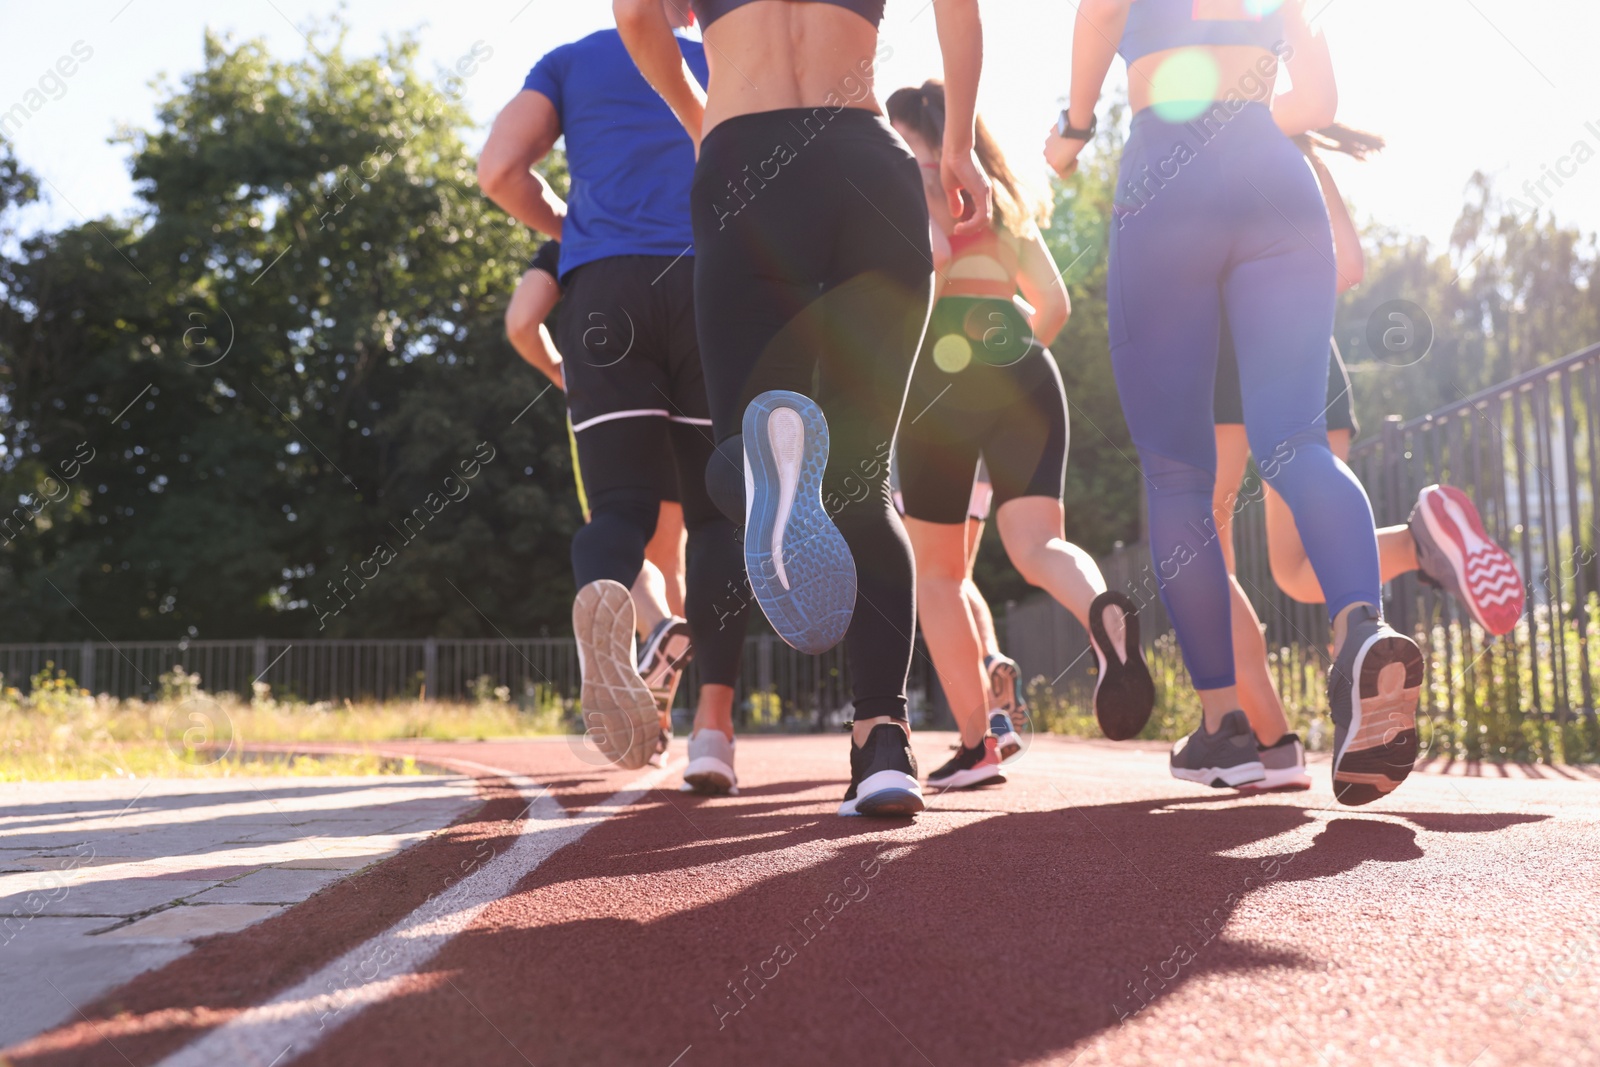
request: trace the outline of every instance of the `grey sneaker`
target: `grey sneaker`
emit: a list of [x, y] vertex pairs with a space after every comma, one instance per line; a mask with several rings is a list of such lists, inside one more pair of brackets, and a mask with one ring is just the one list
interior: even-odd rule
[[1261, 782], [1265, 776], [1262, 760], [1258, 754], [1254, 734], [1242, 710], [1232, 710], [1225, 715], [1216, 732], [1207, 732], [1203, 719], [1197, 730], [1175, 744], [1171, 752], [1170, 767], [1173, 777], [1218, 788], [1235, 787]]
[[1311, 780], [1306, 770], [1305, 750], [1300, 738], [1294, 734], [1286, 734], [1272, 746], [1258, 748], [1265, 775], [1262, 781], [1241, 787], [1243, 792], [1258, 792], [1272, 790], [1302, 790], [1311, 788]]
[[701, 729], [693, 732], [688, 739], [688, 761], [683, 774], [684, 782], [679, 791], [713, 795], [738, 795], [737, 781], [733, 766], [735, 743], [718, 729]]
[[1423, 677], [1423, 659], [1415, 642], [1389, 627], [1371, 606], [1359, 606], [1349, 614], [1347, 638], [1328, 676], [1327, 693], [1335, 730], [1333, 785], [1336, 798], [1346, 805], [1366, 804], [1394, 790], [1411, 772], [1418, 750], [1416, 714]]

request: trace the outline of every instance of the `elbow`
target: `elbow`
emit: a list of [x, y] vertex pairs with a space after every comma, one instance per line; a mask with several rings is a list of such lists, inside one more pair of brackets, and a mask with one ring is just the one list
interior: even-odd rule
[[656, 0], [613, 0], [612, 6], [614, 18], [618, 28], [625, 36], [630, 32], [641, 28], [648, 14], [648, 7]]
[[1079, 7], [1079, 14], [1097, 24], [1101, 24], [1121, 17], [1128, 5], [1129, 0], [1081, 0]]
[[495, 159], [485, 156], [479, 159], [477, 170], [477, 179], [480, 190], [489, 198], [498, 202], [511, 178], [512, 169], [505, 160]]
[[1319, 94], [1307, 117], [1307, 130], [1315, 130], [1334, 124], [1338, 108], [1338, 90], [1329, 80], [1330, 84]]
[[1351, 262], [1341, 262], [1338, 267], [1338, 293], [1343, 293], [1358, 286], [1364, 279], [1364, 259], [1358, 256]]

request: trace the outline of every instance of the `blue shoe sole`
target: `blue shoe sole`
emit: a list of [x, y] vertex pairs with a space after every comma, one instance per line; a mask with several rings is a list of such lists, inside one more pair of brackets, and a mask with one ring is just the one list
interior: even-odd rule
[[[747, 407], [742, 424], [746, 468], [747, 518], [744, 545], [746, 569], [754, 596], [777, 634], [791, 646], [807, 654], [820, 654], [840, 643], [850, 625], [857, 598], [857, 576], [853, 558], [845, 540], [827, 514], [820, 496], [830, 440], [825, 416], [813, 400], [792, 391], [774, 390], [759, 394]], [[781, 486], [778, 457], [768, 430], [774, 414], [785, 409], [798, 414], [803, 433], [797, 484], [787, 516], [781, 515]]]

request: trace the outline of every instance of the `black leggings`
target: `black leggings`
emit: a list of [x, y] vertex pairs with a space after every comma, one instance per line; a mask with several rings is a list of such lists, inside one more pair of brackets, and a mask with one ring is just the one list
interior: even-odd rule
[[713, 497], [731, 517], [744, 521], [740, 423], [749, 400], [770, 389], [794, 390], [817, 399], [829, 422], [830, 454], [823, 488], [824, 504], [852, 550], [858, 574], [858, 601], [846, 639], [856, 716], [906, 718], [905, 688], [913, 646], [915, 612], [912, 554], [888, 487], [888, 459], [929, 308], [932, 264], [920, 169], [885, 119], [862, 109], [781, 109], [740, 116], [719, 123], [703, 140], [691, 196], [695, 244], [695, 299], [703, 368], [718, 449], [705, 476]]

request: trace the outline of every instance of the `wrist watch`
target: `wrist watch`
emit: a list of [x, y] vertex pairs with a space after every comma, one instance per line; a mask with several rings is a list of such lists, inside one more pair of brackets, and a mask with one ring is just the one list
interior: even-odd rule
[[1066, 139], [1087, 141], [1093, 138], [1097, 129], [1097, 116], [1091, 113], [1091, 120], [1086, 128], [1075, 128], [1071, 126], [1068, 109], [1062, 109], [1056, 125], [1056, 132], [1059, 137]]

